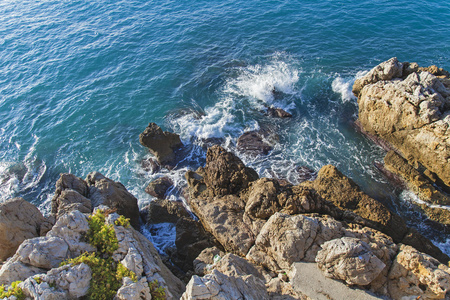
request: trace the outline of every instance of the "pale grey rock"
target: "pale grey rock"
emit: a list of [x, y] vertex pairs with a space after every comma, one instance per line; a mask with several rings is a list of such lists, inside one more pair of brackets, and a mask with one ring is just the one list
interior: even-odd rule
[[87, 232], [89, 230], [89, 226], [87, 218], [85, 215], [78, 211], [73, 211], [68, 214], [61, 216], [53, 227], [52, 230], [47, 233], [47, 237], [58, 237], [64, 240], [68, 244], [69, 248], [69, 257], [73, 258], [78, 256], [85, 252], [92, 252], [96, 250], [93, 246], [86, 242], [85, 242], [83, 237]]
[[260, 300], [269, 299], [265, 285], [261, 280], [251, 275], [235, 277], [233, 276], [227, 276], [216, 270], [213, 270], [211, 274], [208, 274], [203, 277], [193, 276], [188, 284], [184, 293], [181, 299], [185, 300], [190, 299], [205, 299], [238, 300], [251, 299]]
[[350, 285], [368, 285], [379, 275], [386, 266], [378, 257], [373, 254], [369, 245], [359, 239], [347, 237], [343, 237], [329, 241], [324, 243], [321, 250], [317, 253], [316, 260], [319, 268], [324, 272], [327, 277], [343, 280]]
[[21, 198], [15, 198], [0, 204], [0, 262], [13, 255], [24, 240], [40, 236], [40, 229], [43, 224], [48, 222], [34, 205]]
[[52, 269], [46, 274], [40, 275], [40, 278], [44, 281], [48, 283], [54, 283], [60, 291], [61, 290], [66, 291], [70, 299], [71, 298], [79, 298], [86, 295], [88, 291], [90, 285], [90, 281], [92, 277], [92, 272], [88, 265], [82, 263], [77, 265], [73, 265], [69, 264], [61, 267]]
[[45, 269], [49, 269], [58, 267], [61, 262], [68, 257], [68, 244], [62, 239], [58, 237], [53, 237], [41, 237], [25, 240], [21, 245], [17, 251], [16, 255], [20, 261], [26, 264]]
[[11, 258], [4, 264], [0, 270], [0, 285], [4, 284], [5, 285], [9, 285], [15, 281], [22, 281], [31, 276], [38, 274], [45, 273], [46, 270], [25, 264], [18, 260], [16, 255]]
[[24, 281], [19, 284], [19, 286], [23, 291], [25, 296], [32, 299], [39, 300], [55, 300], [68, 299], [69, 297], [68, 293], [51, 287], [47, 282], [41, 282], [39, 285], [31, 276]]
[[134, 247], [130, 247], [127, 254], [123, 260], [121, 262], [125, 267], [131, 271], [132, 271], [139, 277], [141, 277], [143, 273], [143, 261], [142, 257], [139, 252]]
[[116, 297], [117, 300], [131, 300], [152, 299], [148, 283], [145, 278], [141, 278], [141, 280], [135, 282], [126, 276], [123, 280], [123, 284], [118, 291]]
[[197, 275], [202, 276], [206, 274], [210, 271], [212, 270], [212, 266], [214, 263], [214, 257], [220, 257], [220, 258], [225, 256], [225, 253], [216, 247], [210, 247], [212, 248], [207, 248], [202, 251], [193, 262], [194, 269], [194, 273]]

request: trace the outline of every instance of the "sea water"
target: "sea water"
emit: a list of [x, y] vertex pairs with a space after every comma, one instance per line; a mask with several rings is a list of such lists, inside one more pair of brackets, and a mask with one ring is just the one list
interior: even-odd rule
[[[423, 216], [415, 212], [412, 196], [391, 186], [373, 164], [383, 158], [384, 152], [356, 131], [351, 123], [357, 118], [357, 102], [350, 89], [355, 79], [379, 63], [396, 55], [400, 61], [414, 61], [423, 66], [434, 64], [450, 70], [450, 3], [446, 1], [325, 0], [321, 1], [101, 1], [3, 0], [0, 6], [0, 202], [15, 197], [22, 197], [38, 206], [45, 213], [49, 212], [51, 198], [60, 173], [69, 172], [83, 178], [90, 172], [97, 171], [125, 185], [138, 199], [141, 208], [153, 199], [143, 190], [152, 179], [167, 175], [174, 180], [175, 186], [167, 196], [173, 200], [184, 201], [180, 192], [185, 185], [184, 173], [205, 164], [204, 139], [219, 138], [224, 147], [236, 153], [262, 176], [285, 178], [294, 183], [298, 180], [296, 168], [304, 166], [317, 171], [324, 165], [332, 163], [361, 186], [363, 190], [407, 218], [409, 225], [417, 227], [448, 253], [447, 234], [426, 225]], [[150, 174], [142, 169], [141, 162], [151, 156], [137, 139], [149, 122], [156, 122], [164, 129], [179, 133], [185, 146], [184, 158], [174, 170]], [[266, 129], [277, 134], [280, 139], [268, 156], [251, 157], [236, 151], [236, 140], [244, 131]], [[273, 119], [264, 114], [265, 108], [271, 105], [285, 109], [294, 116], [290, 119]], [[167, 233], [173, 232], [173, 228], [166, 228]]]

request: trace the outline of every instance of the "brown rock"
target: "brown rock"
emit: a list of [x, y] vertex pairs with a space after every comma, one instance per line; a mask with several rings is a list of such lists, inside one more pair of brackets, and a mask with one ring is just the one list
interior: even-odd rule
[[145, 159], [141, 161], [141, 166], [143, 170], [152, 174], [159, 172], [159, 171], [161, 167], [155, 159], [149, 158], [150, 159]]
[[403, 238], [408, 230], [404, 221], [397, 215], [393, 213], [381, 203], [362, 192], [356, 184], [352, 180], [345, 176], [335, 167], [331, 165], [326, 165], [320, 170], [316, 179], [311, 182], [305, 182], [300, 185], [311, 187], [317, 191], [321, 197], [333, 203], [341, 209], [352, 211], [363, 218], [367, 221], [364, 225], [377, 229], [391, 236], [395, 241], [400, 242]]
[[40, 233], [40, 227], [47, 222], [39, 210], [32, 204], [21, 198], [15, 198], [0, 204], [0, 261], [3, 261], [14, 254], [22, 242], [27, 239], [38, 237]]
[[154, 123], [149, 123], [149, 124], [142, 134], [140, 134], [139, 139], [141, 144], [149, 149], [152, 154], [154, 154], [160, 164], [169, 164], [173, 163], [175, 159], [175, 155], [174, 151], [182, 146], [182, 143], [180, 139], [179, 135], [169, 132], [163, 132], [159, 126]]
[[145, 192], [156, 198], [160, 199], [164, 199], [165, 196], [169, 188], [173, 187], [173, 182], [169, 177], [165, 176], [152, 181], [148, 185], [145, 189]]
[[[52, 214], [55, 216], [59, 216], [63, 214], [67, 210], [67, 206], [69, 206], [74, 203], [85, 203], [81, 206], [85, 206], [90, 209], [90, 207], [83, 198], [88, 197], [88, 186], [84, 180], [72, 174], [64, 173], [59, 175], [61, 176], [56, 183], [56, 188], [55, 193], [52, 199]], [[71, 190], [74, 192], [64, 195], [60, 200], [61, 193], [67, 190]], [[66, 208], [60, 207], [60, 204]], [[62, 209], [61, 213], [57, 212]], [[76, 196], [79, 199], [75, 199]], [[76, 193], [80, 196], [74, 194]]]
[[250, 131], [246, 132], [239, 137], [237, 143], [237, 148], [247, 154], [254, 155], [267, 155], [273, 148], [265, 139], [261, 133], [257, 131]]
[[127, 190], [120, 182], [115, 182], [108, 178], [97, 172], [88, 173], [86, 180], [89, 188], [89, 198], [92, 202], [92, 206], [96, 207], [102, 204], [117, 210], [117, 213], [123, 215], [130, 220], [131, 225], [135, 228], [139, 228], [139, 209], [137, 203], [137, 199], [130, 193]]

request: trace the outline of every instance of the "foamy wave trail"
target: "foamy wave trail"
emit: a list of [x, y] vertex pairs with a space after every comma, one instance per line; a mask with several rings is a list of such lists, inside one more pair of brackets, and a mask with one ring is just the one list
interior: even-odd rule
[[346, 78], [338, 77], [333, 80], [332, 85], [332, 90], [336, 93], [340, 94], [343, 102], [348, 102], [356, 99], [352, 92], [352, 87], [354, 83], [355, 79], [356, 78]]

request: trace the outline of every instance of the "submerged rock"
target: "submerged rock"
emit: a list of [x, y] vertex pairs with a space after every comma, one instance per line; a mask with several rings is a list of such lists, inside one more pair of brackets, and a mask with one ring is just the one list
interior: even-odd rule
[[267, 113], [270, 117], [287, 118], [291, 118], [292, 116], [293, 115], [280, 108], [270, 107], [267, 108]]
[[246, 132], [239, 137], [237, 141], [237, 148], [241, 151], [247, 154], [252, 155], [267, 155], [273, 148], [273, 143], [269, 142], [271, 136], [267, 133], [263, 131], [259, 130], [260, 131], [252, 131]]
[[163, 132], [159, 126], [154, 123], [149, 123], [146, 129], [140, 134], [139, 139], [141, 144], [149, 149], [151, 153], [155, 156], [159, 163], [163, 165], [166, 164], [173, 164], [175, 159], [175, 155], [174, 151], [179, 148], [183, 145], [180, 139], [179, 135], [167, 131]]

